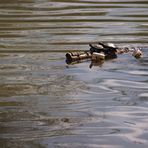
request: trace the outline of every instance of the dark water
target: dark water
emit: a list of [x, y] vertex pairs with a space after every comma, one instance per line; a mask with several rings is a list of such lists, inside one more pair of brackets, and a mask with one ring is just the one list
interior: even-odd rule
[[148, 42], [148, 0], [49, 0], [0, 0], [0, 148], [125, 148], [148, 148], [148, 49], [143, 49], [144, 57], [139, 60], [134, 59], [131, 55], [121, 55], [117, 59], [105, 62], [102, 67], [96, 66], [89, 68], [90, 61], [86, 62], [67, 66], [65, 62], [65, 52], [75, 50], [89, 50], [88, 43], [98, 41], [113, 42], [120, 46], [146, 46]]

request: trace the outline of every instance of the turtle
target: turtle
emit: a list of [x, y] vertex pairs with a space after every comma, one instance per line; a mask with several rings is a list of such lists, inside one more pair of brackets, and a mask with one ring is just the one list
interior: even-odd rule
[[90, 48], [90, 53], [93, 54], [95, 52], [100, 53], [104, 53], [107, 60], [108, 57], [109, 59], [112, 58], [116, 58], [117, 56], [117, 52], [116, 54], [117, 50], [117, 46], [116, 48], [115, 45], [111, 43], [103, 44], [105, 43], [99, 42], [95, 44], [90, 44], [92, 43], [89, 44]]

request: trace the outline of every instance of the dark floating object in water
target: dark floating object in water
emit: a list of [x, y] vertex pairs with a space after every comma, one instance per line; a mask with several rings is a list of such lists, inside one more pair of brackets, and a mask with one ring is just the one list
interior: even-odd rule
[[109, 54], [111, 52], [116, 52], [116, 48], [117, 49], [114, 44], [110, 43], [105, 44], [100, 42], [96, 43], [98, 44], [89, 44], [90, 48], [91, 46], [90, 51], [91, 53], [96, 52], [104, 52], [105, 54]]
[[106, 60], [107, 59], [112, 59], [117, 58], [117, 55], [120, 54], [129, 53], [137, 59], [142, 57], [142, 52], [140, 47], [135, 47], [137, 48], [131, 47], [133, 48], [128, 47], [120, 48], [115, 46], [114, 44], [110, 43], [105, 44], [101, 42], [99, 42], [95, 44], [89, 44], [90, 48], [90, 50], [89, 51], [73, 52], [68, 52], [66, 55], [66, 63], [69, 64], [77, 62], [83, 60], [87, 60], [85, 59], [91, 60], [91, 64], [90, 66], [91, 68], [94, 62], [96, 66], [97, 64], [95, 63], [100, 62], [98, 63], [103, 63], [102, 61]]
[[94, 53], [101, 53], [105, 55], [105, 59], [110, 59], [117, 58], [117, 53], [116, 55], [117, 49], [114, 44], [110, 43], [106, 44], [104, 44], [100, 42], [96, 43], [98, 44], [89, 44], [90, 48], [90, 52], [93, 56]]
[[92, 56], [90, 52], [91, 51], [82, 51], [80, 52], [69, 52], [65, 55], [66, 57], [66, 63], [69, 64], [73, 63], [74, 62], [83, 60], [91, 58]]

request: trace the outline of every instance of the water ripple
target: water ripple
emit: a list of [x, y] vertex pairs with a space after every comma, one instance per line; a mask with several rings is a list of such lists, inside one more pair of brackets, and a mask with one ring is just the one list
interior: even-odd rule
[[147, 120], [148, 114], [148, 83], [147, 75], [148, 55], [147, 48], [142, 49], [144, 56], [139, 61], [128, 55], [121, 55], [116, 59], [105, 62], [101, 67], [95, 66], [89, 69], [89, 61], [73, 65], [65, 65], [65, 53], [71, 51], [89, 50], [88, 43], [98, 41], [113, 42], [120, 46], [147, 46], [148, 24], [148, 17], [147, 12], [148, 4], [147, 0], [69, 0], [6, 0], [0, 2], [0, 132], [0, 143], [1, 147], [13, 147], [17, 148], [22, 147], [39, 148], [44, 147], [75, 148], [79, 147], [92, 148], [104, 147], [108, 148], [125, 147], [137, 147], [148, 148], [148, 138]]

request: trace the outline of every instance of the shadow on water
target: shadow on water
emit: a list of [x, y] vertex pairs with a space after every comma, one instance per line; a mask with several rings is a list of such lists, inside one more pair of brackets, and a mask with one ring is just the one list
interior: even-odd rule
[[0, 147], [5, 148], [27, 148], [70, 148], [93, 148], [104, 147], [108, 148], [121, 147], [147, 148], [148, 144], [148, 132], [147, 128], [148, 106], [148, 82], [147, 78], [148, 74], [148, 61], [147, 59], [148, 55], [147, 48], [143, 49], [144, 55], [143, 59], [137, 60], [128, 54], [117, 57], [119, 58], [104, 62], [101, 66], [96, 65], [89, 69], [90, 61], [86, 61], [81, 63], [70, 65], [66, 65], [65, 60], [65, 54], [69, 51], [89, 50], [88, 43], [97, 41], [112, 42], [120, 46], [147, 46], [148, 24], [147, 14], [148, 4], [147, 0], [124, 0], [120, 1], [114, 0], [26, 0], [1, 0], [0, 3]]

